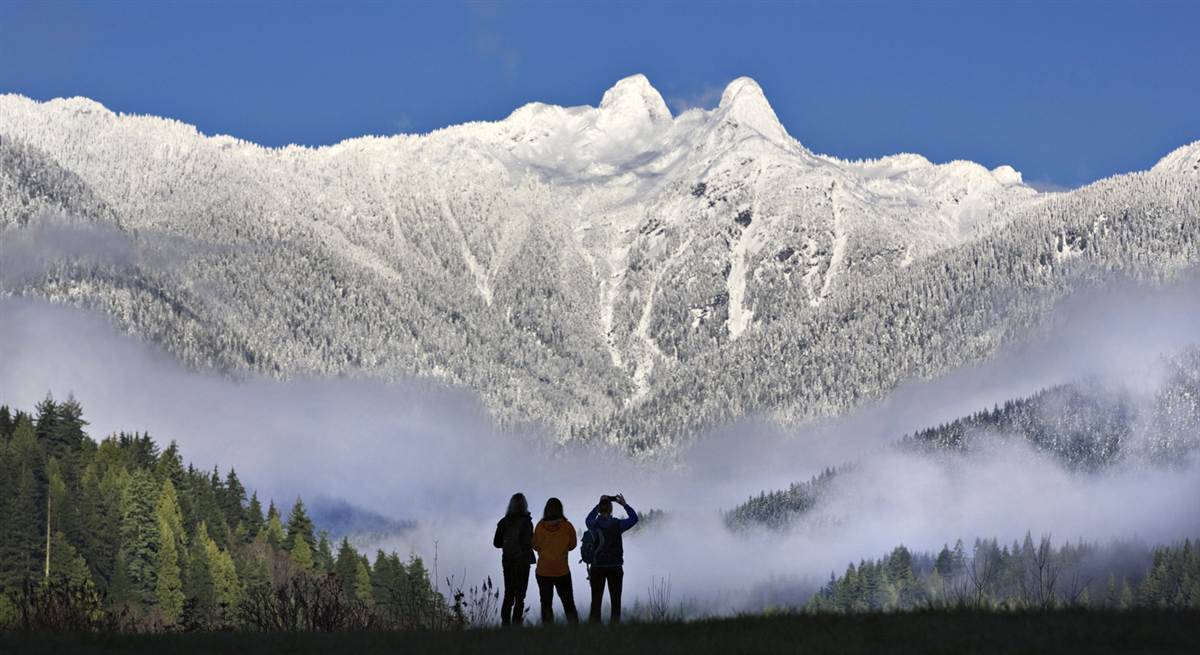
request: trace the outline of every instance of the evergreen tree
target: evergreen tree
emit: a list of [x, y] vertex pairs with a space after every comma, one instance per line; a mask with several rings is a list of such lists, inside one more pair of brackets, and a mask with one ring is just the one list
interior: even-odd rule
[[[376, 555], [376, 561], [371, 573], [372, 592], [375, 608], [385, 616], [395, 621], [404, 613], [409, 593], [408, 576], [403, 564], [395, 553], [388, 555], [379, 549]], [[342, 555], [339, 551], [339, 563]], [[344, 574], [338, 578], [344, 580]]]
[[34, 429], [27, 416], [18, 421], [8, 445], [9, 455], [9, 468], [15, 480], [13, 497], [1, 500], [8, 508], [6, 529], [0, 536], [0, 584], [4, 589], [15, 590], [26, 581], [38, 578], [40, 560], [44, 557], [44, 488], [39, 482], [39, 478], [44, 478], [42, 451], [36, 440]]
[[308, 541], [302, 538], [298, 538], [295, 543], [290, 552], [290, 557], [293, 563], [302, 571], [308, 572], [313, 570], [314, 563], [313, 558], [313, 553], [308, 543]]
[[128, 573], [128, 566], [124, 552], [120, 549], [115, 558], [113, 568], [113, 576], [108, 589], [108, 603], [110, 608], [119, 613], [130, 612], [135, 612], [139, 610], [139, 602]]
[[219, 616], [219, 608], [212, 559], [209, 554], [208, 544], [213, 542], [207, 532], [206, 524], [202, 521], [197, 524], [190, 541], [187, 574], [184, 587], [185, 597], [184, 620], [190, 625], [201, 628], [210, 628], [217, 624]]
[[322, 529], [319, 534], [318, 546], [314, 558], [314, 566], [318, 571], [329, 574], [334, 572], [335, 564], [328, 533]]
[[345, 536], [339, 548], [334, 569], [335, 576], [343, 590], [351, 597], [355, 596], [358, 579], [357, 574], [358, 555]]
[[35, 418], [34, 422], [36, 438], [43, 451], [50, 456], [61, 456], [69, 449], [69, 445], [58, 443], [55, 438], [55, 431], [58, 415], [58, 405], [49, 392], [45, 398], [35, 405]]
[[106, 592], [116, 572], [116, 562], [121, 536], [120, 530], [122, 501], [131, 476], [123, 468], [113, 467], [101, 473], [99, 461], [91, 461], [85, 471], [81, 499], [81, 516], [83, 520], [83, 539], [85, 556], [93, 573], [93, 577], [100, 589]]
[[58, 404], [55, 409], [55, 416], [52, 427], [48, 431], [48, 442], [53, 445], [47, 449], [47, 455], [58, 458], [66, 464], [70, 470], [74, 468], [75, 456], [80, 450], [82, 444], [86, 437], [84, 430], [87, 423], [83, 418], [83, 410], [72, 394], [65, 402]]
[[245, 513], [245, 507], [247, 500], [245, 488], [241, 483], [234, 469], [231, 468], [221, 488], [220, 503], [228, 525], [235, 527], [242, 523], [246, 520]]
[[356, 576], [355, 583], [351, 597], [361, 600], [369, 605], [373, 605], [373, 600], [372, 587], [370, 575], [370, 567], [367, 558], [364, 556], [356, 559]]
[[53, 537], [51, 547], [50, 570], [50, 581], [65, 583], [76, 589], [95, 590], [95, 586], [86, 562], [83, 558], [62, 532], [56, 532]]
[[161, 480], [170, 480], [175, 487], [177, 491], [185, 484], [185, 470], [177, 442], [172, 440], [166, 449], [162, 450], [155, 465], [156, 476]]
[[232, 625], [236, 617], [237, 608], [241, 598], [241, 587], [233, 560], [228, 551], [223, 550], [213, 540], [207, 539], [205, 545], [209, 570], [212, 578], [216, 607], [215, 619], [217, 627], [226, 627]]
[[1127, 580], [1123, 578], [1120, 591], [1118, 608], [1123, 609], [1128, 609], [1133, 606], [1134, 600], [1133, 592]]
[[164, 479], [156, 510], [156, 515], [158, 523], [160, 547], [157, 558], [155, 594], [158, 607], [168, 625], [173, 625], [181, 619], [185, 597], [183, 590], [181, 560], [185, 557], [186, 549], [185, 536], [182, 517], [173, 484], [169, 477]]
[[272, 500], [269, 505], [267, 521], [263, 529], [263, 537], [273, 550], [283, 547], [286, 539], [281, 521], [280, 516]]
[[136, 607], [147, 607], [155, 603], [156, 570], [161, 547], [156, 507], [160, 489], [149, 470], [142, 469], [133, 473], [122, 497], [120, 530], [121, 542], [120, 553], [125, 564], [131, 592], [131, 597]]
[[2, 405], [0, 408], [0, 445], [2, 445], [10, 436], [15, 426], [15, 420], [8, 405]]
[[408, 592], [411, 601], [406, 608], [407, 611], [414, 613], [425, 621], [433, 620], [435, 613], [440, 610], [440, 597], [435, 592], [431, 584], [429, 574], [421, 558], [412, 554], [406, 567]]
[[316, 544], [313, 523], [307, 514], [301, 498], [297, 498], [289, 515], [287, 523], [287, 538], [286, 549], [290, 551], [295, 549], [297, 540], [303, 539], [306, 543], [310, 556]]
[[252, 541], [257, 537], [262, 530], [264, 525], [263, 509], [255, 491], [251, 495], [245, 515], [246, 538], [247, 542]]

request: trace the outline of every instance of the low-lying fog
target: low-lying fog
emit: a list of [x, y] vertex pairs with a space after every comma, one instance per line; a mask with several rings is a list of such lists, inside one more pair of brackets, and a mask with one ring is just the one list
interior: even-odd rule
[[[417, 528], [368, 547], [418, 552], [432, 564], [436, 542], [438, 573], [471, 583], [499, 574], [499, 558], [490, 541], [510, 493], [524, 490], [537, 516], [547, 496], [559, 496], [577, 527], [601, 493], [623, 492], [635, 509], [666, 509], [668, 518], [626, 539], [626, 604], [643, 595], [653, 579], [670, 578], [674, 602], [686, 601], [706, 611], [734, 611], [755, 603], [755, 587], [795, 588], [797, 598], [851, 561], [881, 555], [900, 543], [916, 549], [935, 549], [958, 538], [996, 537], [1009, 542], [1029, 531], [1063, 540], [1139, 537], [1155, 543], [1200, 534], [1200, 481], [1195, 460], [1171, 471], [1129, 464], [1098, 475], [1074, 474], [1014, 443], [996, 443], [965, 457], [923, 457], [883, 448], [906, 432], [1088, 374], [1115, 376], [1153, 387], [1153, 358], [1192, 342], [1200, 316], [1200, 293], [1186, 284], [1150, 294], [1129, 290], [1075, 299], [1060, 309], [1054, 332], [1034, 345], [937, 380], [906, 385], [883, 401], [838, 421], [789, 430], [750, 420], [700, 437], [670, 463], [635, 463], [619, 453], [552, 447], [544, 434], [507, 434], [495, 428], [473, 395], [418, 383], [388, 384], [365, 380], [232, 380], [216, 373], [189, 371], [167, 353], [119, 333], [104, 317], [40, 301], [0, 298], [0, 402], [28, 410], [50, 390], [59, 398], [73, 392], [83, 405], [93, 438], [120, 430], [146, 430], [160, 442], [179, 441], [186, 459], [202, 467], [234, 465], [247, 486], [286, 509], [297, 494], [346, 502], [393, 518], [416, 520]], [[853, 459], [861, 464], [836, 482], [833, 492], [809, 522], [792, 532], [734, 535], [725, 530], [718, 514], [762, 490], [777, 489]], [[573, 568], [581, 610], [587, 606], [583, 565]]]

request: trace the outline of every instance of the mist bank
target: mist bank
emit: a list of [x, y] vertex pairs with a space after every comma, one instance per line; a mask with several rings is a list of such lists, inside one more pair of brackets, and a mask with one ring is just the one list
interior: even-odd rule
[[[28, 299], [0, 298], [0, 402], [28, 408], [50, 391], [60, 397], [72, 392], [84, 405], [94, 438], [120, 430], [148, 430], [158, 441], [177, 440], [197, 466], [234, 466], [248, 486], [286, 506], [295, 495], [341, 502], [414, 526], [364, 545], [419, 553], [438, 565], [440, 580], [449, 575], [469, 582], [500, 574], [490, 535], [512, 491], [526, 492], [536, 512], [549, 495], [560, 497], [577, 527], [600, 493], [623, 492], [637, 509], [664, 508], [667, 517], [632, 534], [627, 541], [627, 586], [630, 604], [656, 580], [670, 578], [674, 595], [708, 611], [726, 612], [752, 605], [764, 584], [811, 590], [848, 562], [878, 555], [901, 543], [918, 550], [936, 550], [946, 543], [981, 536], [1010, 541], [1030, 532], [1060, 540], [1138, 537], [1157, 544], [1200, 534], [1200, 477], [1195, 457], [1166, 470], [1129, 463], [1091, 476], [1072, 472], [1018, 444], [1001, 441], [960, 456], [929, 457], [886, 447], [903, 433], [1047, 386], [1089, 375], [1123, 376], [1137, 385], [1154, 385], [1152, 360], [1191, 342], [1193, 321], [1200, 317], [1200, 296], [1184, 284], [1149, 294], [1129, 289], [1074, 299], [1062, 307], [1053, 332], [1017, 351], [933, 381], [911, 383], [878, 403], [837, 421], [787, 428], [764, 421], [745, 421], [700, 435], [670, 461], [638, 462], [604, 446], [561, 446], [535, 426], [519, 432], [498, 429], [474, 394], [417, 381], [387, 384], [363, 379], [303, 379], [280, 381], [252, 376], [234, 380], [215, 371], [187, 369], [163, 349], [129, 338], [96, 314]], [[760, 490], [777, 488], [848, 460], [861, 463], [840, 477], [817, 513], [790, 531], [734, 534], [725, 529], [720, 514]], [[583, 599], [582, 565], [576, 565], [577, 593]]]

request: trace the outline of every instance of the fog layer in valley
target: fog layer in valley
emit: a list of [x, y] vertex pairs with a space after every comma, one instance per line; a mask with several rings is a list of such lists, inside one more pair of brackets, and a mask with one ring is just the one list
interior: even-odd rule
[[[762, 422], [743, 422], [700, 437], [670, 462], [633, 462], [619, 452], [558, 446], [534, 428], [515, 434], [497, 429], [472, 395], [419, 383], [390, 384], [354, 379], [277, 381], [259, 378], [234, 380], [215, 372], [185, 370], [166, 352], [116, 332], [106, 319], [81, 311], [25, 299], [0, 299], [0, 402], [28, 410], [49, 391], [61, 398], [72, 392], [83, 405], [94, 438], [120, 430], [146, 430], [161, 443], [178, 440], [187, 459], [202, 467], [234, 465], [247, 485], [286, 509], [295, 496], [342, 501], [418, 526], [369, 545], [419, 553], [433, 563], [435, 543], [439, 575], [471, 583], [499, 574], [499, 555], [491, 546], [492, 531], [512, 491], [525, 491], [536, 515], [549, 494], [560, 497], [577, 528], [600, 493], [623, 492], [637, 510], [664, 509], [668, 518], [641, 528], [626, 540], [628, 604], [658, 578], [670, 578], [675, 601], [686, 600], [707, 611], [733, 611], [755, 602], [751, 590], [767, 583], [805, 590], [853, 560], [880, 555], [901, 542], [915, 549], [935, 549], [960, 537], [994, 536], [1008, 542], [1030, 531], [1063, 540], [1139, 537], [1155, 543], [1200, 534], [1200, 476], [1194, 459], [1168, 471], [1129, 462], [1097, 476], [1072, 473], [1014, 443], [999, 441], [965, 456], [925, 457], [882, 447], [911, 430], [1085, 375], [1099, 375], [1152, 388], [1155, 358], [1189, 343], [1200, 318], [1200, 294], [1191, 283], [1149, 293], [1132, 289], [1075, 298], [1060, 308], [1055, 333], [982, 366], [901, 388], [883, 401], [838, 421], [788, 430]], [[762, 490], [775, 489], [854, 459], [860, 465], [837, 479], [833, 492], [808, 521], [787, 534], [769, 532], [735, 535], [725, 529], [718, 514]], [[587, 606], [583, 565], [573, 566], [581, 608]]]

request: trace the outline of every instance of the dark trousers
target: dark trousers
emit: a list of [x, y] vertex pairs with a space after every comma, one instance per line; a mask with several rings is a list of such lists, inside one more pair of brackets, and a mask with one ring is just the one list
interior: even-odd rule
[[578, 623], [578, 616], [574, 599], [572, 579], [570, 573], [563, 576], [550, 577], [537, 575], [536, 579], [539, 589], [542, 624], [552, 624], [554, 620], [553, 609], [553, 596], [556, 590], [562, 604], [567, 621], [573, 624]]
[[501, 625], [522, 624], [525, 606], [525, 598], [528, 587], [530, 568], [529, 562], [510, 562], [506, 561], [502, 563], [504, 582], [504, 593], [501, 608]]
[[591, 592], [591, 605], [589, 621], [593, 623], [601, 623], [601, 613], [604, 590], [607, 583], [610, 600], [610, 624], [616, 624], [620, 622], [623, 573], [623, 567], [594, 567], [590, 568], [589, 577]]

